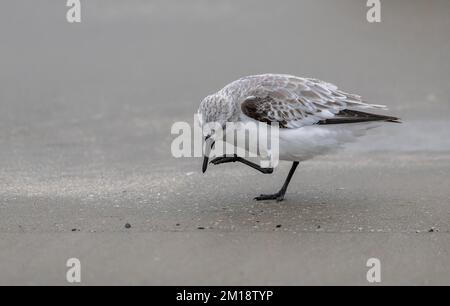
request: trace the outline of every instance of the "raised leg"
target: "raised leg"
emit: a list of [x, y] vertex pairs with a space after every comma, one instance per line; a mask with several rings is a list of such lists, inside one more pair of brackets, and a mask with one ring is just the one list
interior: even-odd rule
[[269, 200], [276, 200], [277, 202], [282, 201], [283, 201], [289, 184], [299, 164], [299, 162], [295, 161], [297, 162], [294, 162], [284, 183], [282, 187], [278, 192], [274, 194], [266, 195], [263, 194], [258, 197], [254, 199], [258, 201]]
[[258, 165], [236, 155], [235, 155], [231, 157], [226, 157], [226, 156], [213, 159], [210, 163], [217, 165], [225, 163], [236, 162], [240, 162], [264, 174], [269, 174], [273, 173], [273, 168], [263, 168]]

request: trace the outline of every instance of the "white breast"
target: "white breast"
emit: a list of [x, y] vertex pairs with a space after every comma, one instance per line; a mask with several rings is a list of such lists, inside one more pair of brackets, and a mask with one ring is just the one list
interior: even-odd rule
[[367, 131], [380, 125], [380, 123], [361, 123], [329, 125], [316, 125], [304, 127], [296, 129], [284, 129], [280, 130], [280, 160], [297, 161], [302, 161], [310, 159], [316, 156], [326, 154], [337, 150], [347, 143], [353, 142], [359, 137], [365, 135]]
[[[278, 156], [278, 160], [293, 161], [302, 161], [310, 159], [316, 156], [331, 153], [341, 148], [344, 144], [353, 142], [359, 137], [365, 135], [367, 131], [382, 124], [378, 122], [370, 122], [346, 124], [322, 125], [315, 125], [292, 129], [279, 129], [279, 147], [278, 155], [274, 153], [274, 147], [267, 146], [268, 142], [259, 138], [261, 134], [258, 128], [261, 122], [257, 122], [251, 119], [247, 119], [245, 123], [251, 122], [255, 124], [256, 129], [250, 129], [247, 134], [241, 133], [236, 133], [237, 138], [227, 134], [227, 142], [225, 145], [229, 150], [226, 154], [233, 154], [233, 147], [241, 149], [238, 154], [243, 157], [254, 157], [258, 156], [264, 159], [273, 155]], [[259, 140], [255, 150], [253, 145], [249, 147], [248, 135]], [[219, 146], [224, 145], [218, 142]]]

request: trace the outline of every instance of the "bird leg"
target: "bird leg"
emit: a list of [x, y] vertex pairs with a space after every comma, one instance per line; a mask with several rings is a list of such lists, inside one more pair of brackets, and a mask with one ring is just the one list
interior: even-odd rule
[[266, 195], [263, 194], [258, 197], [254, 199], [258, 201], [270, 200], [283, 201], [289, 184], [295, 172], [297, 167], [300, 163], [296, 161], [297, 162], [294, 162], [284, 183], [282, 187], [278, 192], [274, 194]]
[[212, 160], [211, 161], [212, 164], [216, 165], [233, 162], [240, 162], [264, 174], [269, 174], [273, 173], [273, 168], [262, 168], [262, 167], [243, 158], [239, 157], [235, 154], [234, 156], [230, 157], [225, 156], [221, 157], [218, 157]]

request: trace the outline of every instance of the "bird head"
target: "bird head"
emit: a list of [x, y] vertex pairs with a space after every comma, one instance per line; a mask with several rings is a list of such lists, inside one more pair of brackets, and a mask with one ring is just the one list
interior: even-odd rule
[[219, 94], [214, 94], [206, 97], [201, 103], [198, 112], [200, 124], [201, 125], [204, 138], [205, 146], [203, 151], [204, 153], [202, 171], [205, 172], [207, 168], [210, 155], [216, 141], [221, 139], [227, 121], [230, 121], [233, 115], [233, 104], [225, 95]]

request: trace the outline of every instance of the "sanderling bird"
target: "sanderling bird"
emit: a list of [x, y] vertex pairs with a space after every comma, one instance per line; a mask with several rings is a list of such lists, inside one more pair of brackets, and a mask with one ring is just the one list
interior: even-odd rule
[[[374, 122], [399, 122], [399, 118], [361, 111], [373, 109], [386, 110], [386, 106], [365, 103], [359, 95], [351, 94], [343, 91], [333, 84], [316, 79], [278, 74], [266, 74], [245, 77], [231, 83], [216, 93], [208, 96], [202, 101], [198, 110], [202, 124], [214, 122], [224, 126], [229, 122], [255, 122], [269, 124], [276, 123], [279, 127], [279, 159], [294, 162], [281, 189], [276, 194], [260, 195], [254, 199], [258, 200], [273, 200], [282, 201], [292, 177], [300, 162], [335, 150], [363, 135], [369, 129], [373, 128]], [[217, 156], [210, 163], [216, 165], [233, 162], [240, 162], [265, 174], [273, 173], [273, 168], [264, 168], [240, 156]], [[204, 135], [207, 149], [211, 149], [215, 144], [214, 131], [210, 131], [209, 135]], [[209, 153], [205, 153], [203, 161], [203, 173], [208, 168]]]

